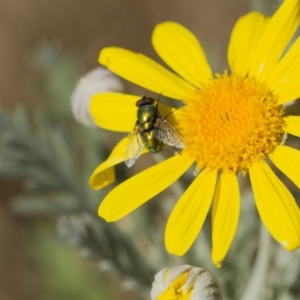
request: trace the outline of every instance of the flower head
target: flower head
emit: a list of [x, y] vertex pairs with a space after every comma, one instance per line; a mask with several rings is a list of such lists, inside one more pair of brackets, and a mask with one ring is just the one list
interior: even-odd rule
[[[228, 50], [228, 62], [231, 70], [213, 75], [201, 46], [195, 36], [182, 25], [172, 22], [164, 22], [155, 27], [152, 37], [152, 43], [157, 53], [177, 74], [169, 71], [144, 55], [119, 48], [107, 48], [101, 51], [99, 61], [114, 73], [147, 89], [174, 99], [183, 101], [184, 106], [173, 114], [176, 122], [176, 127], [184, 137], [186, 145], [180, 155], [176, 155], [134, 176], [117, 187], [109, 193], [99, 207], [99, 215], [108, 221], [116, 221], [129, 213], [172, 184], [194, 163], [197, 176], [179, 200], [171, 213], [166, 227], [165, 240], [167, 250], [172, 254], [183, 255], [194, 243], [212, 203], [212, 259], [216, 265], [220, 266], [233, 240], [238, 222], [240, 207], [240, 195], [237, 177], [238, 173], [249, 174], [256, 204], [261, 219], [273, 237], [288, 250], [294, 250], [300, 246], [300, 212], [293, 196], [265, 161], [269, 160], [300, 188], [300, 151], [283, 145], [287, 133], [300, 137], [300, 116], [286, 116], [282, 105], [300, 97], [300, 38], [296, 39], [289, 49], [286, 49], [300, 23], [299, 0], [286, 0], [270, 19], [257, 12], [249, 13], [238, 20], [232, 32]], [[130, 132], [136, 119], [134, 103], [138, 100], [139, 96], [116, 94], [94, 95], [91, 102], [91, 112], [95, 121], [99, 126], [112, 130]], [[127, 137], [117, 145], [108, 159], [97, 168], [91, 177], [90, 184], [93, 188], [101, 188], [106, 184], [105, 177], [114, 164], [124, 161]]]
[[181, 266], [164, 269], [157, 273], [152, 286], [151, 295], [151, 300], [218, 300], [222, 300], [222, 296], [220, 291], [220, 287], [214, 277], [208, 272], [201, 268], [188, 265], [183, 265]]

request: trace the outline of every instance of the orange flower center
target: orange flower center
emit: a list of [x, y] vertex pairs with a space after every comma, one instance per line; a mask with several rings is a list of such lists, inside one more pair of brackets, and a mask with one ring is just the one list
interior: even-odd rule
[[277, 145], [282, 142], [284, 134], [283, 108], [277, 104], [278, 97], [270, 90], [266, 84], [258, 81], [254, 78], [248, 77], [244, 78], [238, 75], [228, 75], [225, 71], [225, 75], [219, 75], [207, 83], [201, 90], [197, 90], [192, 98], [185, 101], [186, 106], [182, 108], [179, 117], [179, 129], [185, 138], [187, 147], [183, 150], [192, 157], [196, 161], [198, 170], [206, 167], [223, 171], [230, 170], [235, 172], [240, 171], [246, 172], [253, 162], [264, 159], [266, 155], [271, 153]]

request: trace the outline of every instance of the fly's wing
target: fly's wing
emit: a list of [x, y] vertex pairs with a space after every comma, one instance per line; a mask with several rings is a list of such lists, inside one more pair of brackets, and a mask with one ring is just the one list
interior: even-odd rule
[[165, 119], [158, 115], [154, 126], [154, 133], [155, 137], [164, 143], [169, 145], [179, 150], [185, 148], [185, 142], [184, 138], [178, 130], [174, 127]]
[[140, 155], [144, 147], [144, 144], [141, 138], [140, 133], [140, 128], [138, 124], [136, 124], [134, 129], [133, 130], [129, 135], [129, 140], [126, 148], [125, 161], [127, 167], [131, 167], [135, 162]]

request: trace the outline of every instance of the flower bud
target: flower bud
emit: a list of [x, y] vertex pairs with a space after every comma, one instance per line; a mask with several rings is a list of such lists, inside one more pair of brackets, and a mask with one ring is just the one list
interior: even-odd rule
[[89, 106], [90, 100], [93, 95], [97, 93], [106, 92], [123, 92], [124, 88], [123, 83], [120, 78], [115, 75], [104, 67], [98, 67], [93, 70], [89, 72], [84, 76], [80, 79], [76, 86], [74, 91], [71, 96], [71, 104], [73, 113], [76, 120], [82, 124], [86, 126], [92, 127], [96, 126], [90, 114], [89, 110]]
[[220, 288], [215, 278], [208, 272], [201, 268], [195, 267], [188, 265], [184, 265], [165, 269], [156, 274], [152, 287], [151, 294], [151, 300], [222, 300]]

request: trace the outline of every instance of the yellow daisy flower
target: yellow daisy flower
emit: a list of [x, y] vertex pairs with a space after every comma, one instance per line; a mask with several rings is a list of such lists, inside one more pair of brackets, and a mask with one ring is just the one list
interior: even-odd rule
[[207, 271], [201, 268], [188, 265], [183, 265], [175, 267], [163, 269], [155, 275], [155, 276], [150, 295], [152, 300], [218, 300], [222, 300], [222, 294], [218, 283], [214, 277]]
[[[300, 137], [300, 116], [285, 116], [282, 105], [300, 97], [300, 38], [296, 39], [290, 48], [286, 50], [300, 22], [299, 0], [285, 0], [273, 16], [269, 18], [257, 12], [249, 13], [238, 20], [231, 35], [228, 52], [228, 62], [231, 70], [214, 76], [200, 44], [194, 35], [183, 26], [173, 22], [164, 22], [155, 27], [152, 37], [153, 46], [158, 54], [177, 74], [173, 73], [142, 54], [115, 47], [103, 49], [100, 54], [99, 62], [118, 75], [146, 89], [183, 102], [185, 106], [173, 114], [179, 129], [186, 141], [186, 147], [180, 155], [176, 155], [134, 176], [111, 191], [105, 198], [99, 208], [99, 215], [109, 222], [122, 218], [176, 181], [195, 162], [198, 175], [178, 201], [168, 220], [165, 233], [166, 248], [171, 254], [182, 255], [192, 246], [200, 230], [212, 203], [212, 260], [219, 267], [229, 248], [235, 234], [238, 222], [240, 207], [240, 195], [237, 177], [237, 173], [249, 174], [255, 200], [260, 217], [271, 235], [288, 250], [294, 250], [300, 246], [300, 212], [295, 200], [289, 191], [266, 163], [267, 158], [300, 188], [300, 152], [283, 144], [286, 132]], [[136, 120], [136, 108], [135, 103], [140, 97], [132, 95], [105, 93], [96, 95], [92, 98], [90, 109], [95, 122], [100, 126], [113, 131], [130, 132]], [[124, 161], [128, 138], [124, 138], [114, 149], [108, 159], [95, 170], [90, 179], [91, 188], [99, 189], [114, 181], [114, 165]], [[171, 108], [163, 107], [166, 111]]]

